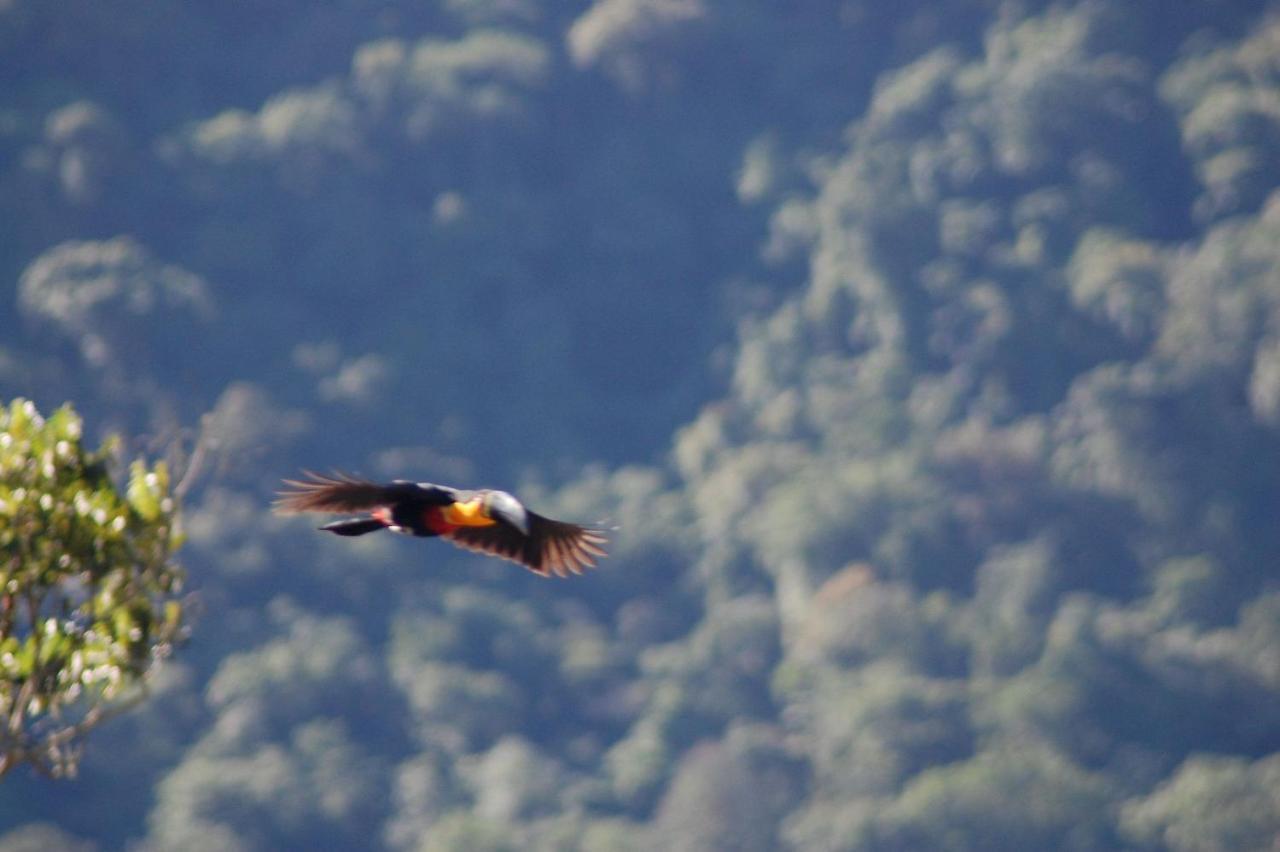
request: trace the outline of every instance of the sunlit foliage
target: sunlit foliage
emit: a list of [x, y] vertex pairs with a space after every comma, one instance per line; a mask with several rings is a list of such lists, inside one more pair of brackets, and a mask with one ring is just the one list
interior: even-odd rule
[[84, 735], [133, 698], [158, 659], [167, 656], [183, 631], [182, 573], [170, 556], [180, 541], [166, 465], [133, 462], [126, 489], [117, 488], [109, 473], [114, 451], [110, 443], [94, 452], [83, 446], [82, 420], [66, 405], [45, 420], [30, 401], [18, 398], [0, 411], [0, 638], [0, 775], [24, 763], [53, 776], [75, 773]]

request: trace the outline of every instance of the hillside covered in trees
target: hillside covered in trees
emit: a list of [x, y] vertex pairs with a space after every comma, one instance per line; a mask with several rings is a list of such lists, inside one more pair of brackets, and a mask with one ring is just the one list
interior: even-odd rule
[[[16, 771], [0, 782], [0, 850], [750, 850], [1237, 850], [1271, 848], [1280, 836], [1280, 4], [1246, 0], [957, 0], [766, 2], [759, 0], [346, 0], [330, 4], [9, 0], [0, 12], [0, 398], [24, 397], [48, 411], [71, 400], [91, 433], [121, 432], [133, 456], [204, 446], [201, 476], [181, 508], [193, 633], [137, 710], [94, 733], [78, 778], [54, 782]], [[268, 511], [274, 489], [302, 468], [508, 488], [545, 513], [617, 526], [609, 560], [585, 577], [555, 582], [441, 544], [382, 536], [340, 540]]]

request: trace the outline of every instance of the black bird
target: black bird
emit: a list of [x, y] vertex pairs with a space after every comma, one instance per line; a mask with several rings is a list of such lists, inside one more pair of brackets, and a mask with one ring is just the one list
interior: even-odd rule
[[606, 556], [603, 546], [608, 542], [601, 529], [553, 520], [530, 511], [514, 495], [498, 490], [463, 490], [441, 485], [397, 480], [385, 485], [342, 474], [324, 476], [307, 472], [304, 480], [287, 480], [274, 506], [279, 513], [321, 512], [338, 513], [366, 513], [362, 517], [331, 522], [319, 528], [344, 536], [357, 536], [383, 529], [423, 537], [442, 537], [463, 548], [511, 560], [542, 576], [578, 574], [595, 564], [594, 558]]

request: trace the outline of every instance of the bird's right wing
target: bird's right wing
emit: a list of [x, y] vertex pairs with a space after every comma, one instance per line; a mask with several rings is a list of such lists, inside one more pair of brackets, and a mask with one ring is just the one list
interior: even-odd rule
[[529, 511], [530, 532], [527, 537], [512, 525], [501, 522], [488, 526], [460, 526], [445, 532], [442, 536], [463, 548], [500, 557], [517, 563], [540, 575], [547, 576], [553, 573], [560, 577], [582, 573], [583, 569], [595, 566], [595, 559], [607, 555], [603, 547], [608, 542], [602, 530], [550, 519]]
[[281, 491], [274, 505], [277, 513], [319, 512], [348, 513], [368, 510], [402, 501], [418, 501], [427, 505], [447, 505], [455, 501], [456, 490], [445, 486], [403, 481], [381, 484], [344, 474], [322, 475], [306, 471], [306, 480], [285, 480], [286, 489]]

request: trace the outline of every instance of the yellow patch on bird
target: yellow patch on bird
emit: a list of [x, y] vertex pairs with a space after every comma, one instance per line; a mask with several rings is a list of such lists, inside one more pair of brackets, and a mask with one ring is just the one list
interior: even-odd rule
[[485, 514], [482, 498], [477, 497], [469, 501], [461, 503], [454, 503], [444, 508], [442, 515], [446, 522], [459, 526], [466, 526], [479, 527], [493, 525], [497, 522]]

